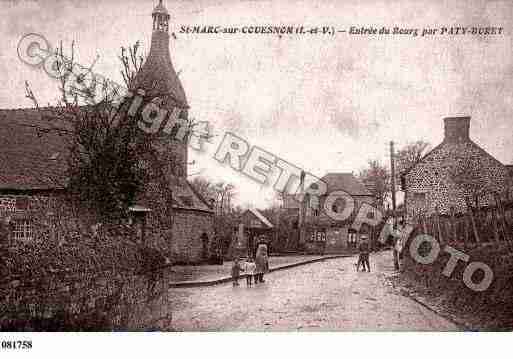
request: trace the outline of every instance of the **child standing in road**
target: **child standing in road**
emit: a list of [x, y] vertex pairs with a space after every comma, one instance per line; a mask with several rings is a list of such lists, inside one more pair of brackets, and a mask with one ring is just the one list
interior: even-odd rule
[[[253, 278], [255, 275], [256, 265], [253, 259], [251, 257], [246, 261], [245, 265], [246, 279], [247, 286], [250, 287], [252, 286], [252, 282]], [[255, 284], [256, 282], [256, 277], [255, 279]]]
[[238, 280], [240, 275], [240, 271], [242, 270], [241, 266], [239, 262], [239, 258], [237, 256], [234, 260], [231, 271], [232, 278], [233, 282], [233, 286], [239, 286]]

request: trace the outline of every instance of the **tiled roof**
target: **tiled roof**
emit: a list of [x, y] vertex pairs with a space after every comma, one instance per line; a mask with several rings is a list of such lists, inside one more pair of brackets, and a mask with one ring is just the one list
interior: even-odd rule
[[[66, 185], [66, 166], [68, 153], [66, 149], [66, 144], [69, 137], [64, 134], [58, 135], [53, 131], [47, 132], [39, 130], [49, 129], [49, 124], [43, 121], [39, 112], [34, 109], [16, 109], [14, 110], [0, 110], [0, 190], [43, 190], [64, 189]], [[173, 207], [178, 208], [211, 211], [208, 203], [193, 189], [191, 184], [183, 178], [173, 177], [169, 182], [174, 198]]]
[[34, 109], [16, 109], [12, 110], [0, 110], [0, 189], [24, 190], [29, 189], [56, 189], [65, 187], [66, 183], [64, 174], [66, 169], [66, 136], [57, 134], [53, 131], [47, 133], [43, 130], [50, 128], [50, 124], [41, 119], [40, 113]]
[[249, 211], [255, 216], [265, 225], [269, 228], [273, 228], [274, 227], [272, 223], [257, 209], [255, 208], [249, 208], [248, 211]]
[[196, 191], [192, 184], [188, 181], [181, 177], [177, 180], [184, 185], [182, 186], [184, 194], [185, 192], [188, 200], [183, 201], [181, 196], [177, 199], [182, 203], [178, 207], [190, 209], [195, 209], [207, 211], [212, 211], [212, 208], [210, 206], [200, 193]]
[[[204, 199], [185, 178], [171, 175], [168, 184], [169, 187], [172, 192], [172, 205], [174, 209], [193, 210], [197, 210], [211, 212], [213, 211], [209, 204]], [[149, 188], [149, 190], [137, 196], [136, 201], [136, 205], [152, 209], [151, 197], [154, 192]], [[154, 186], [158, 189], [158, 184], [148, 184], [149, 187]]]
[[327, 185], [328, 189], [328, 193], [335, 191], [344, 191], [352, 195], [372, 196], [372, 195], [362, 182], [351, 173], [329, 173], [320, 179]]

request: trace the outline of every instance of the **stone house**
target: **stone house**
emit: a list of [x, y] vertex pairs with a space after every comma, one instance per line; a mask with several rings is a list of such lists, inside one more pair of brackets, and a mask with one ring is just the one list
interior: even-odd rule
[[[344, 252], [355, 247], [362, 235], [370, 236], [372, 229], [368, 226], [364, 224], [359, 231], [355, 231], [352, 227], [356, 214], [363, 203], [368, 204], [372, 206], [374, 202], [374, 196], [359, 179], [351, 173], [329, 173], [320, 179], [327, 187], [326, 195], [321, 196], [317, 201], [313, 201], [306, 195], [301, 203], [297, 202], [292, 196], [287, 196], [284, 201], [284, 207], [289, 208], [298, 208], [297, 212], [300, 218], [303, 211], [304, 215], [304, 220], [298, 219], [299, 227], [303, 222], [303, 229], [300, 228], [300, 240], [307, 252], [316, 253], [335, 253]], [[343, 221], [334, 219], [329, 216], [324, 209], [329, 194], [337, 191], [343, 191], [352, 197], [354, 201], [354, 209], [351, 214]], [[332, 205], [331, 211], [341, 213], [344, 209], [346, 204], [344, 199], [339, 198]]]
[[[34, 109], [15, 109], [11, 110], [0, 110], [0, 217], [11, 222], [13, 228], [12, 235], [13, 239], [23, 241], [33, 241], [35, 225], [29, 209], [36, 202], [58, 200], [66, 194], [67, 181], [66, 176], [67, 153], [65, 135], [50, 132], [41, 134], [41, 113]], [[173, 139], [169, 136], [160, 142], [163, 156], [173, 157], [173, 167], [165, 168], [165, 181], [173, 193], [171, 203], [164, 204], [172, 207], [173, 218], [170, 222], [170, 232], [162, 231], [152, 231], [156, 220], [154, 209], [148, 207], [148, 200], [152, 195], [152, 185], [141, 195], [136, 207], [148, 212], [147, 224], [148, 238], [159, 236], [163, 238], [166, 249], [173, 262], [200, 262], [208, 258], [214, 236], [213, 213], [211, 206], [192, 186], [187, 179], [187, 158], [188, 146], [186, 142]], [[177, 108], [181, 110], [180, 118], [187, 119], [188, 104], [184, 90], [171, 61], [169, 49], [169, 13], [160, 1], [152, 12], [153, 28], [150, 51], [143, 66], [135, 79], [137, 89], [145, 89], [147, 96], [160, 97], [163, 106], [170, 111]]]
[[456, 213], [465, 212], [468, 204], [479, 206], [496, 205], [497, 196], [502, 200], [512, 199], [512, 182], [511, 167], [503, 164], [470, 139], [470, 117], [449, 117], [444, 119], [444, 138], [442, 142], [428, 153], [416, 164], [401, 174], [401, 187], [405, 194], [406, 218], [411, 219], [419, 215], [430, 215], [435, 213], [446, 214], [450, 213], [452, 207]]

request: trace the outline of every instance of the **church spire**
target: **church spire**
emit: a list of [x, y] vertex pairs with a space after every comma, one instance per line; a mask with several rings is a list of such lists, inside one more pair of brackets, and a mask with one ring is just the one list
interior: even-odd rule
[[[151, 38], [151, 45], [149, 53], [143, 65], [137, 74], [135, 80], [135, 88], [145, 90], [145, 96], [149, 99], [154, 99], [158, 97], [161, 101], [160, 106], [168, 110], [170, 114], [179, 109], [179, 118], [186, 120], [188, 116], [188, 105], [184, 89], [172, 63], [170, 49], [169, 21], [170, 17], [169, 13], [161, 1], [158, 4], [152, 11], [153, 26], [153, 30]], [[167, 152], [175, 158], [168, 163], [173, 163], [173, 169], [169, 171], [179, 177], [187, 178], [187, 161], [188, 155], [186, 142], [172, 139]], [[172, 136], [163, 136], [170, 139]]]
[[157, 31], [168, 32], [169, 28], [169, 21], [170, 17], [169, 13], [163, 4], [163, 0], [159, 0], [159, 4], [155, 7], [152, 13], [153, 21], [153, 31]]
[[161, 0], [152, 11], [153, 26], [153, 30], [151, 38], [151, 45], [149, 53], [144, 64], [136, 77], [136, 86], [145, 90], [147, 96], [154, 97], [158, 96], [162, 99], [169, 109], [176, 107], [187, 109], [188, 107], [186, 96], [180, 80], [176, 72], [171, 59], [170, 48], [169, 22], [170, 18], [169, 13]]

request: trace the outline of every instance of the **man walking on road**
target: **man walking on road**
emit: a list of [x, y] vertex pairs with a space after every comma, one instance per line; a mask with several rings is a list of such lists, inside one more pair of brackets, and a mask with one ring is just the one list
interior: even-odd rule
[[359, 254], [362, 262], [363, 270], [364, 271], [365, 271], [367, 267], [367, 270], [369, 273], [370, 271], [369, 254], [370, 250], [368, 241], [366, 236], [361, 236], [361, 241], [359, 245]]

